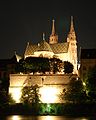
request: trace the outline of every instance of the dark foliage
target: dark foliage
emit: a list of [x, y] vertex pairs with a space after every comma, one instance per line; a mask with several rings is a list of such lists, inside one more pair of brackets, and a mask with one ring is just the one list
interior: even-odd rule
[[1, 108], [5, 108], [10, 104], [15, 103], [15, 102], [11, 96], [11, 95], [7, 93], [3, 88], [0, 92], [0, 110]]
[[23, 87], [22, 91], [21, 102], [25, 104], [30, 104], [34, 103], [38, 104], [40, 101], [39, 97], [40, 97], [39, 93], [39, 89], [38, 85], [33, 85], [35, 86], [30, 85], [32, 86], [27, 86]]
[[88, 94], [89, 100], [95, 102], [96, 102], [96, 66], [94, 67], [88, 71], [88, 72], [84, 80], [86, 85], [85, 88], [86, 86], [86, 91]]
[[68, 73], [72, 73], [73, 71], [73, 67], [72, 63], [68, 62], [69, 61], [64, 61], [64, 70], [65, 74]]
[[62, 98], [67, 101], [73, 103], [82, 103], [86, 102], [87, 98], [86, 93], [84, 90], [84, 88], [81, 80], [76, 80], [78, 79], [75, 78], [71, 79], [68, 85], [67, 90], [64, 90], [62, 94], [60, 95], [64, 96]]
[[27, 57], [26, 59], [22, 59], [18, 62], [20, 63], [17, 63], [16, 71], [18, 72], [29, 73], [33, 72], [33, 74], [36, 72], [42, 73], [49, 72], [54, 72], [52, 73], [60, 72], [63, 67], [63, 65], [61, 64], [63, 64], [61, 60], [56, 58], [51, 58], [51, 59], [40, 57]]
[[63, 67], [63, 63], [60, 59], [56, 58], [51, 58], [50, 61], [50, 65], [51, 71], [55, 74], [57, 72], [61, 72], [61, 71]]

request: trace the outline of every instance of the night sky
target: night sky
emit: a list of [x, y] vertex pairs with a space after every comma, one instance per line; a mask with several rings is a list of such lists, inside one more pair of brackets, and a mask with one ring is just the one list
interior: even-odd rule
[[30, 41], [33, 43], [37, 43], [42, 40], [42, 34], [44, 31], [46, 38], [47, 42], [51, 33], [51, 29], [52, 19], [55, 19], [56, 33], [57, 33], [59, 38], [59, 42], [64, 42], [66, 39], [69, 30], [70, 22], [70, 16], [74, 16], [74, 25], [77, 37], [78, 45], [79, 47], [86, 48], [96, 48], [96, 4], [89, 0], [85, 2], [84, 0], [71, 0], [66, 2], [65, 0], [32, 0], [30, 1], [26, 0], [26, 2], [21, 2], [22, 0], [17, 1], [13, 0], [14, 1], [6, 0], [1, 0], [0, 3], [0, 59], [5, 59], [10, 58], [14, 55], [14, 51], [17, 51], [17, 54], [23, 56], [24, 52], [25, 49], [28, 41]]

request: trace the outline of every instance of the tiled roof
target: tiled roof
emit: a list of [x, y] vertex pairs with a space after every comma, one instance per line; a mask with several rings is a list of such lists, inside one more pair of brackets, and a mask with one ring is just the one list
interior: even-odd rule
[[96, 59], [96, 49], [81, 49], [81, 57], [80, 55], [81, 59]]
[[50, 45], [52, 49], [55, 54], [61, 53], [65, 53], [68, 52], [68, 48], [69, 44], [66, 42], [67, 43], [62, 43], [52, 44]]
[[38, 49], [38, 46], [36, 45], [34, 45], [30, 43], [28, 43], [25, 51], [25, 55], [33, 55], [35, 51], [39, 50]]
[[56, 54], [60, 53], [64, 53], [68, 52], [68, 48], [69, 44], [67, 42], [65, 43], [59, 43], [53, 44], [49, 44], [44, 40], [43, 40], [39, 43], [37, 44], [39, 45], [33, 45], [35, 44], [28, 43], [25, 51], [25, 55], [32, 55], [35, 53], [33, 52], [40, 51], [48, 51], [52, 52]]
[[38, 51], [48, 51], [52, 52], [52, 50], [49, 44], [44, 40], [43, 40], [39, 43], [38, 47]]

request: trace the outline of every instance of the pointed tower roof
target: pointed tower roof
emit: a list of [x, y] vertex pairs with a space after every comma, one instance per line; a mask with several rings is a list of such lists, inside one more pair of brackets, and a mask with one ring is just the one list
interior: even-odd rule
[[45, 33], [43, 31], [43, 40], [45, 40]]
[[24, 57], [25, 58], [29, 56], [31, 56], [35, 53], [34, 52], [38, 50], [38, 45], [33, 44], [29, 42], [28, 42], [25, 50]]
[[21, 59], [23, 58], [17, 54], [15, 50], [15, 54], [14, 52], [17, 62], [19, 62], [20, 58]]
[[53, 18], [52, 23], [52, 35], [55, 35], [55, 20]]
[[74, 28], [73, 20], [73, 16], [71, 16], [71, 23], [70, 28], [70, 32], [74, 32], [75, 31]]
[[44, 40], [40, 42], [40, 47], [39, 45], [38, 51], [48, 51], [52, 52], [52, 50], [49, 44]]
[[73, 20], [73, 16], [71, 16], [71, 21], [69, 33], [67, 38], [67, 42], [69, 42], [71, 40], [75, 40], [76, 42], [76, 36], [74, 26]]
[[53, 18], [52, 23], [52, 32], [49, 39], [49, 44], [53, 44], [58, 43], [58, 35], [56, 34], [55, 27], [55, 20]]
[[52, 52], [52, 50], [49, 44], [46, 42], [45, 37], [45, 33], [43, 31], [43, 37], [42, 35], [43, 39], [39, 44], [38, 42], [38, 51], [48, 51]]

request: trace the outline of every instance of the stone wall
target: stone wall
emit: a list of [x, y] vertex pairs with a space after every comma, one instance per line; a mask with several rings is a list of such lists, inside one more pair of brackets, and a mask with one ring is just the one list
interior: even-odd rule
[[[23, 86], [28, 85], [26, 86], [35, 85], [37, 84], [40, 88], [40, 94], [42, 94], [41, 97], [41, 101], [44, 102], [48, 102], [48, 100], [49, 98], [49, 102], [50, 102], [50, 98], [54, 98], [51, 101], [52, 103], [55, 102], [57, 103], [60, 102], [59, 98], [56, 97], [56, 95], [58, 96], [60, 92], [62, 92], [63, 89], [67, 89], [66, 88], [69, 82], [70, 78], [71, 77], [75, 77], [75, 75], [65, 75], [61, 74], [60, 76], [60, 74], [46, 75], [39, 75], [23, 74], [10, 74], [10, 82], [9, 93], [11, 93], [13, 97], [16, 101], [17, 103], [21, 101], [19, 100], [21, 96], [21, 91], [23, 87]], [[46, 94], [48, 98], [48, 99], [46, 99]], [[54, 92], [54, 96], [53, 94]]]
[[61, 85], [68, 84], [69, 80], [71, 77], [75, 77], [75, 75], [69, 75], [63, 74], [59, 75], [61, 74], [54, 75], [56, 74], [50, 75], [38, 75], [24, 74], [10, 74], [10, 87], [12, 87], [19, 86], [17, 87], [22, 86], [25, 84], [32, 84], [32, 85], [36, 84], [40, 86], [42, 86], [42, 84], [46, 84], [49, 85], [47, 84], [51, 85], [49, 84]]

